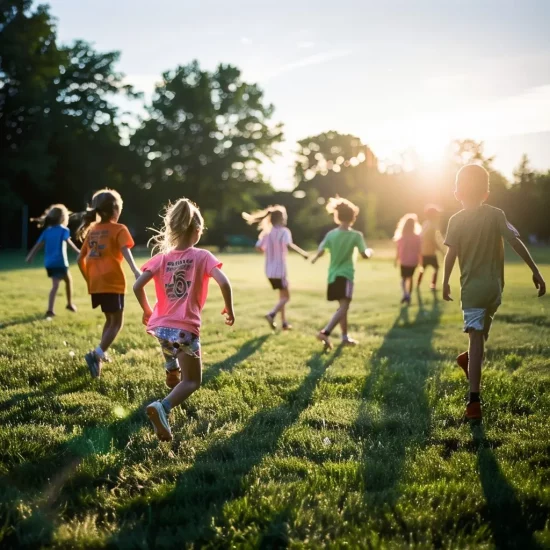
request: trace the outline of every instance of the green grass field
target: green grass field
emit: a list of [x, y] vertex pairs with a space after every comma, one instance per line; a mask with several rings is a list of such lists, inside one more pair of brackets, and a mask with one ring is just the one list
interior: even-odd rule
[[[421, 308], [416, 295], [410, 309], [400, 308], [398, 274], [382, 253], [376, 260], [359, 263], [349, 331], [361, 345], [324, 354], [314, 336], [335, 308], [324, 300], [327, 258], [312, 267], [294, 255], [289, 262], [293, 297], [289, 310], [293, 333], [271, 333], [262, 317], [276, 300], [263, 274], [262, 258], [252, 255], [222, 255], [235, 292], [237, 321], [232, 329], [223, 325], [220, 290], [212, 283], [203, 324], [204, 386], [173, 416], [174, 442], [159, 444], [144, 416], [144, 404], [165, 394], [163, 362], [154, 340], [145, 334], [138, 305], [131, 295], [127, 297], [126, 325], [112, 349], [113, 362], [105, 366], [101, 380], [91, 380], [82, 355], [98, 342], [103, 315], [92, 310], [77, 268], [72, 264], [79, 313], [66, 313], [62, 294], [57, 301], [58, 316], [50, 323], [42, 319], [50, 283], [39, 263], [27, 269], [18, 258], [5, 258], [0, 276], [0, 548], [180, 548], [187, 547], [322, 548], [550, 548], [550, 298], [537, 299], [526, 266], [509, 262], [504, 303], [496, 317], [487, 353], [483, 381], [484, 423], [475, 427], [461, 422], [468, 385], [453, 359], [468, 343], [462, 332], [457, 278], [453, 286], [455, 301], [449, 304], [434, 299], [425, 286]], [[550, 252], [538, 251], [543, 273], [550, 280]]]

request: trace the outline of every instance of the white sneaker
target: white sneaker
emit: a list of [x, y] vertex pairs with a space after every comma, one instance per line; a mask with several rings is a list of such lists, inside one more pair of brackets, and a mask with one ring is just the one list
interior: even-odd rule
[[168, 417], [162, 404], [159, 400], [150, 404], [146, 408], [146, 412], [149, 419], [152, 424], [159, 441], [172, 441], [172, 434], [169, 422], [168, 421]]

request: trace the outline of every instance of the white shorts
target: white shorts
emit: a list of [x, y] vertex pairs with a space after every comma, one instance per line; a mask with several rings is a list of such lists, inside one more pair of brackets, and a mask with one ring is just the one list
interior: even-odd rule
[[488, 338], [493, 319], [498, 307], [486, 308], [467, 308], [463, 310], [464, 327], [463, 330], [467, 333], [474, 331], [483, 332], [486, 340]]

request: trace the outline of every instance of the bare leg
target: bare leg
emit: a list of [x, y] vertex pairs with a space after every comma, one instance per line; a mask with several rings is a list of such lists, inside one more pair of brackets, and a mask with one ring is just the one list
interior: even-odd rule
[[484, 350], [485, 339], [482, 331], [471, 331], [469, 334], [469, 372], [470, 392], [479, 393], [480, 389], [481, 372]]
[[419, 272], [417, 283], [417, 287], [419, 287], [422, 281], [424, 273], [424, 268], [421, 268]]
[[107, 350], [113, 342], [120, 331], [122, 329], [124, 317], [123, 311], [120, 311], [112, 313], [106, 313], [106, 321], [103, 332], [100, 344], [99, 345], [103, 352], [107, 351]]
[[406, 280], [407, 279], [403, 278], [401, 280], [401, 285], [403, 297], [404, 299], [406, 296]]
[[413, 285], [413, 278], [411, 277], [407, 277], [405, 281], [405, 285], [406, 293], [407, 296], [410, 296], [412, 291]]
[[280, 311], [282, 324], [285, 325], [286, 323], [286, 312], [285, 308], [286, 304], [290, 301], [290, 294], [288, 288], [286, 289], [281, 289], [280, 292], [280, 303], [284, 302], [279, 311]]
[[346, 298], [339, 300], [340, 306], [324, 329], [324, 332], [328, 333], [332, 332], [332, 331], [341, 320], [342, 318], [347, 316], [348, 308], [349, 310], [350, 300]]
[[181, 368], [181, 381], [168, 395], [165, 399], [168, 402], [171, 409], [179, 405], [183, 402], [194, 392], [200, 387], [202, 380], [202, 368], [201, 359], [190, 356], [181, 351], [176, 357]]
[[435, 289], [437, 284], [438, 276], [438, 269], [435, 269], [432, 277], [431, 286], [432, 289]]
[[269, 314], [270, 317], [275, 317], [279, 312], [283, 310], [286, 304], [289, 300], [289, 294], [288, 289], [281, 289], [280, 292], [280, 300]]
[[73, 285], [72, 278], [69, 272], [67, 272], [66, 276], [65, 274], [64, 280], [66, 287], [67, 304], [68, 306], [72, 305], [72, 299]]
[[54, 278], [52, 280], [52, 286], [51, 290], [49, 294], [48, 305], [48, 310], [46, 311], [53, 312], [54, 310], [54, 305], [59, 286], [60, 282], [60, 279]]
[[[347, 337], [348, 331], [348, 310], [346, 310], [346, 312], [341, 316], [340, 321], [340, 325], [342, 334], [342, 338], [343, 338]], [[348, 303], [348, 307], [349, 309], [349, 305]]]

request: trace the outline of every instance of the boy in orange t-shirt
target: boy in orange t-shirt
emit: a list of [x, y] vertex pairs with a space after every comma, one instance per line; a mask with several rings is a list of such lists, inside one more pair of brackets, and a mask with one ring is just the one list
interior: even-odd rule
[[84, 215], [82, 224], [78, 232], [79, 237], [84, 240], [78, 263], [82, 273], [87, 282], [89, 294], [92, 296], [92, 308], [100, 307], [106, 318], [101, 340], [98, 346], [84, 356], [92, 377], [100, 377], [102, 362], [107, 360], [105, 353], [123, 326], [124, 297], [126, 289], [126, 281], [122, 266], [123, 258], [128, 262], [136, 278], [142, 274], [135, 263], [130, 249], [135, 245], [126, 225], [117, 223], [122, 210], [122, 198], [116, 191], [106, 189], [94, 193], [91, 206]]

